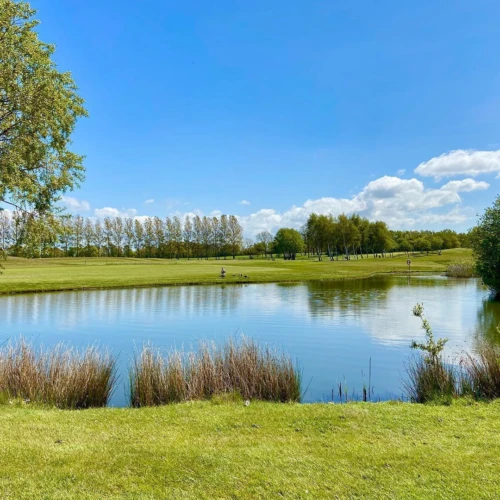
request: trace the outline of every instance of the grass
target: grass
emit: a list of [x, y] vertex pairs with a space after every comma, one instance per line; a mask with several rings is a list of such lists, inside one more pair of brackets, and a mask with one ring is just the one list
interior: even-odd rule
[[80, 351], [60, 344], [50, 349], [36, 348], [22, 339], [18, 342], [10, 342], [0, 348], [0, 391], [6, 398], [19, 399], [64, 408], [79, 409], [106, 406], [112, 393], [115, 382], [115, 359], [105, 351], [101, 352], [95, 347], [89, 347]]
[[429, 357], [419, 356], [415, 356], [408, 361], [407, 368], [407, 378], [404, 382], [404, 389], [406, 394], [410, 401], [418, 403], [424, 403], [432, 401], [442, 403], [451, 403], [452, 399], [458, 397], [457, 374], [453, 365], [446, 365], [440, 357], [433, 359]]
[[128, 498], [133, 499], [178, 498], [495, 498], [499, 490], [500, 403], [456, 404], [447, 407], [396, 403], [352, 403], [344, 405], [252, 403], [247, 408], [241, 403], [216, 403], [209, 401], [140, 409], [97, 409], [78, 412], [39, 409], [30, 406], [0, 407], [0, 497], [21, 499], [52, 498]]
[[485, 400], [497, 398], [500, 398], [500, 348], [489, 345], [482, 345], [477, 354], [466, 354], [462, 362], [463, 372], [461, 386], [462, 393], [468, 394], [468, 392], [476, 398]]
[[[4, 262], [4, 274], [0, 276], [0, 294], [13, 293], [92, 289], [193, 284], [212, 284], [290, 282], [358, 278], [367, 277], [379, 273], [403, 273], [408, 271], [407, 257], [404, 253], [398, 256], [375, 259], [371, 256], [363, 259], [346, 261], [330, 261], [326, 259], [320, 262], [314, 259], [301, 258], [295, 261], [255, 259], [201, 260], [192, 259], [170, 260], [159, 259], [93, 258], [28, 259], [10, 258]], [[416, 273], [423, 272], [445, 272], [450, 263], [458, 259], [470, 257], [471, 251], [467, 249], [444, 250], [440, 256], [436, 254], [411, 256], [411, 271]], [[227, 273], [225, 278], [220, 278], [220, 269], [223, 265]]]
[[301, 390], [300, 375], [294, 367], [290, 358], [283, 353], [273, 350], [268, 346], [261, 347], [257, 342], [244, 337], [238, 341], [229, 340], [221, 346], [201, 342], [197, 352], [170, 351], [165, 355], [159, 350], [147, 345], [137, 354], [130, 373], [130, 396], [131, 406], [136, 407], [159, 405], [191, 400], [209, 399], [216, 395], [239, 393], [245, 400], [253, 399], [282, 402], [300, 402]]

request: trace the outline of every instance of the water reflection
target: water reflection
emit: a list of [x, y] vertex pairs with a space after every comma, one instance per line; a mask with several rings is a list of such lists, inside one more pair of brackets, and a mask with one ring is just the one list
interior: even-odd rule
[[[351, 387], [362, 388], [370, 357], [376, 393], [380, 395], [401, 395], [401, 381], [404, 371], [403, 363], [410, 353], [409, 345], [412, 339], [423, 338], [419, 320], [411, 315], [411, 309], [418, 302], [423, 302], [436, 336], [448, 336], [447, 353], [453, 356], [476, 346], [478, 337], [500, 344], [500, 335], [495, 330], [500, 321], [500, 304], [488, 301], [488, 293], [477, 280], [455, 280], [442, 277], [401, 277], [392, 276], [369, 279], [297, 284], [282, 284], [149, 288], [7, 296], [0, 297], [0, 341], [22, 334], [49, 345], [64, 340], [79, 346], [98, 341], [119, 354], [123, 380], [135, 345], [151, 339], [158, 346], [173, 347], [189, 346], [201, 338], [219, 340], [240, 332], [283, 347], [300, 362], [306, 383], [313, 378], [305, 399], [312, 400], [329, 399], [332, 387], [345, 378]], [[122, 390], [115, 395], [114, 403], [122, 405], [125, 401]]]

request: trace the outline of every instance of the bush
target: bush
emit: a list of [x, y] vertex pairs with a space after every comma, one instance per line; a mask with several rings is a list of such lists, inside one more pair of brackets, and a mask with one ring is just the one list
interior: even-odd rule
[[471, 240], [472, 246], [476, 260], [476, 268], [477, 272], [482, 278], [484, 283], [492, 289], [496, 295], [496, 299], [500, 299], [500, 196], [498, 196], [495, 201], [492, 207], [487, 208], [484, 213], [480, 218], [477, 225], [471, 232]]
[[426, 343], [419, 343], [412, 341], [411, 348], [420, 350], [423, 354], [417, 358], [413, 358], [409, 363], [407, 367], [408, 380], [404, 382], [405, 391], [410, 400], [415, 402], [422, 403], [433, 401], [449, 402], [452, 397], [456, 396], [456, 377], [453, 368], [445, 365], [442, 358], [442, 352], [447, 341], [447, 339], [440, 338], [435, 341], [431, 326], [428, 321], [424, 316], [424, 308], [422, 304], [417, 304], [413, 309], [413, 315], [420, 318], [422, 322], [422, 328], [425, 332], [426, 339]]

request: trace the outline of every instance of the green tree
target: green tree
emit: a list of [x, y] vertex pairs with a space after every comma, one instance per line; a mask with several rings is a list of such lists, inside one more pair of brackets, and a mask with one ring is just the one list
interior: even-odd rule
[[83, 157], [69, 150], [71, 136], [78, 118], [87, 115], [82, 99], [77, 93], [77, 88], [70, 74], [60, 72], [52, 60], [55, 47], [39, 40], [36, 28], [39, 22], [33, 18], [35, 12], [28, 3], [11, 0], [0, 0], [0, 201], [35, 212], [46, 212], [58, 198], [60, 193], [75, 187], [84, 179]]
[[477, 227], [471, 239], [474, 255], [476, 259], [476, 271], [482, 278], [484, 283], [490, 287], [496, 294], [496, 298], [500, 300], [500, 196], [497, 196], [493, 206], [486, 209], [484, 213], [479, 219]]
[[277, 233], [275, 237], [275, 248], [277, 252], [283, 254], [284, 259], [295, 260], [296, 254], [302, 251], [304, 244], [303, 239], [301, 235], [297, 230], [289, 228], [281, 228]]

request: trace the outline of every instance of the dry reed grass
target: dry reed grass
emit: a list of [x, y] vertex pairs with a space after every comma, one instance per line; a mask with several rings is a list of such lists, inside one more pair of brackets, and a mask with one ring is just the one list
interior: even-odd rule
[[135, 358], [130, 373], [130, 402], [133, 407], [160, 405], [189, 400], [209, 399], [216, 395], [231, 393], [239, 393], [245, 399], [254, 399], [279, 402], [300, 401], [300, 392], [301, 382], [299, 373], [288, 356], [267, 346], [261, 347], [257, 342], [243, 337], [240, 341], [228, 340], [222, 347], [211, 343], [201, 342], [196, 352], [170, 351], [164, 356], [162, 351], [146, 344]]
[[499, 348], [486, 344], [480, 347], [476, 356], [469, 353], [465, 354], [461, 362], [462, 370], [461, 391], [463, 395], [471, 395], [475, 398], [481, 400], [491, 400], [496, 398], [500, 398], [500, 352]]
[[23, 338], [15, 342], [10, 342], [0, 348], [0, 391], [12, 398], [19, 398], [33, 402], [51, 405], [61, 408], [79, 409], [106, 406], [113, 391], [116, 381], [116, 359], [106, 351], [102, 352], [94, 346], [79, 350], [61, 344], [49, 349], [42, 347], [37, 348]]
[[447, 268], [446, 275], [451, 277], [464, 278], [470, 278], [476, 276], [474, 263], [473, 259], [461, 259], [451, 262]]

